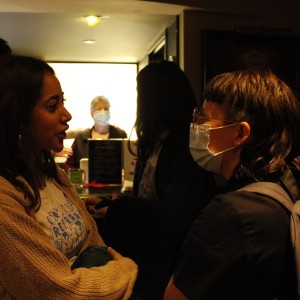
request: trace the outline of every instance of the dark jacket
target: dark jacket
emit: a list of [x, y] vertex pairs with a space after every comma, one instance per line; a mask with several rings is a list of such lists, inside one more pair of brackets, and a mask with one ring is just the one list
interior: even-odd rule
[[[163, 294], [168, 281], [174, 269], [177, 256], [187, 233], [200, 210], [205, 207], [216, 191], [214, 176], [200, 168], [194, 161], [189, 151], [188, 142], [184, 137], [172, 134], [165, 139], [157, 162], [155, 174], [155, 183], [157, 199], [144, 199], [137, 197], [123, 197], [116, 201], [109, 208], [101, 232], [102, 236], [107, 244], [113, 247], [121, 253], [132, 258], [139, 265], [139, 273], [135, 288], [135, 294], [143, 300], [156, 300], [163, 299]], [[139, 174], [143, 174], [143, 165], [141, 170], [136, 172], [135, 185], [139, 186], [140, 178]]]
[[295, 275], [293, 267], [293, 256], [289, 234], [290, 222], [290, 213], [278, 203], [269, 197], [246, 191], [236, 191], [222, 194], [214, 198], [200, 214], [189, 233], [179, 258], [174, 274], [174, 283], [188, 299], [195, 300], [201, 299], [210, 300], [224, 300], [241, 299], [246, 300], [259, 299], [263, 300], [276, 299], [295, 299], [293, 292], [295, 288]]
[[[88, 128], [78, 133], [75, 138], [74, 142], [72, 146], [73, 152], [73, 156], [69, 157], [65, 165], [66, 165], [65, 169], [72, 168], [79, 168], [80, 166], [80, 159], [89, 157], [88, 156], [88, 142], [87, 144], [88, 139], [92, 137], [92, 129], [94, 128]], [[127, 138], [127, 135], [125, 131], [118, 127], [111, 125], [109, 127], [109, 134], [108, 138]]]

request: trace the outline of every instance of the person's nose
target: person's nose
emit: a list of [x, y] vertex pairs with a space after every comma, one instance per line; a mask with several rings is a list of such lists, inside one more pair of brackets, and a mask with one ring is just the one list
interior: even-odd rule
[[63, 122], [69, 122], [72, 118], [72, 116], [69, 112], [65, 107], [64, 105], [62, 108], [62, 116]]

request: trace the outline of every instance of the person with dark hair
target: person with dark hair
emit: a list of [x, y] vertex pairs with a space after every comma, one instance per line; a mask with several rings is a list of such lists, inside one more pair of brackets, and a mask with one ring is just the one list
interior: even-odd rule
[[1, 230], [0, 251], [0, 299], [9, 299], [129, 299], [137, 274], [137, 265], [130, 259], [122, 256], [111, 248], [107, 250], [112, 259], [106, 265], [89, 268], [82, 267], [73, 269], [73, 264], [84, 250], [91, 246], [106, 247], [97, 230], [95, 222], [78, 196], [66, 173], [55, 164], [51, 151], [62, 151], [63, 143], [71, 116], [64, 106], [63, 92], [52, 68], [45, 62], [35, 58], [12, 55], [0, 56], [0, 137], [3, 142], [0, 148], [0, 226]]
[[12, 53], [12, 51], [7, 41], [1, 38], [0, 39], [0, 56], [7, 55], [11, 55]]
[[205, 90], [203, 107], [195, 112], [194, 121], [190, 136], [190, 151], [198, 165], [221, 176], [228, 181], [228, 191], [214, 197], [196, 219], [187, 237], [176, 266], [174, 273], [165, 292], [164, 300], [233, 299], [296, 299], [295, 290], [295, 269], [290, 234], [290, 212], [266, 194], [244, 190], [248, 184], [256, 182], [265, 183], [270, 182], [280, 186], [286, 191], [293, 202], [299, 199], [300, 143], [300, 108], [299, 103], [292, 91], [284, 82], [270, 71], [237, 71], [218, 75], [209, 82]]
[[175, 265], [176, 259], [185, 237], [193, 221], [201, 210], [216, 192], [216, 188], [214, 175], [199, 167], [194, 161], [189, 151], [189, 130], [196, 101], [193, 90], [187, 77], [177, 64], [169, 61], [162, 61], [148, 65], [137, 74], [137, 114], [135, 126], [137, 137], [137, 165], [134, 182], [134, 189], [136, 197], [122, 197], [112, 202], [108, 208], [101, 229], [104, 240], [110, 245], [132, 258], [139, 265], [139, 273], [135, 288], [135, 294], [144, 300], [158, 300], [163, 298], [163, 293]]

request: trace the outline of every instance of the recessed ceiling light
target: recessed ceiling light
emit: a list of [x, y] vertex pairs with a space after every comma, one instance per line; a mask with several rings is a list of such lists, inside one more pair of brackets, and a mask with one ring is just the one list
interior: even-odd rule
[[87, 39], [83, 41], [85, 44], [94, 44], [97, 42], [95, 40], [91, 39]]

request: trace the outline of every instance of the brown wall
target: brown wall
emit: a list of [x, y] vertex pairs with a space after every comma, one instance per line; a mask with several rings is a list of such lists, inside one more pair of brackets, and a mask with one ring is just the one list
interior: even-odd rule
[[202, 47], [201, 32], [204, 30], [233, 30], [236, 28], [249, 28], [254, 31], [263, 28], [273, 34], [285, 34], [300, 35], [300, 16], [296, 17], [294, 13], [292, 17], [290, 14], [283, 15], [277, 14], [267, 14], [264, 16], [247, 16], [224, 14], [217, 14], [192, 11], [184, 11], [180, 16], [179, 23], [180, 34], [179, 41], [179, 50], [180, 58], [179, 63], [181, 67], [185, 72], [189, 78], [191, 82], [197, 97], [197, 99], [201, 99], [203, 78], [203, 66], [201, 49]]

